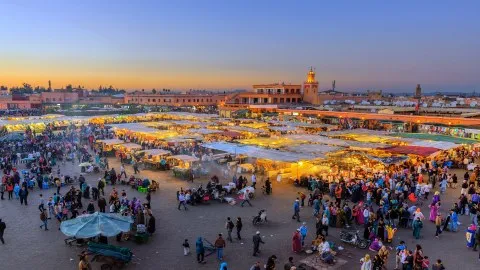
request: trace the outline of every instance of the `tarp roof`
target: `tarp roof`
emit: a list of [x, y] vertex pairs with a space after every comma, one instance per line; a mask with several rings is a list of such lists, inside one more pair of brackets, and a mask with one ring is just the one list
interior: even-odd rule
[[193, 134], [192, 133], [207, 135], [208, 134], [222, 133], [224, 131], [220, 130], [215, 130], [203, 128], [198, 128], [200, 129], [191, 129], [187, 130], [187, 133]]
[[392, 147], [384, 149], [386, 151], [391, 153], [402, 154], [412, 154], [426, 157], [431, 155], [439, 151], [439, 149], [431, 147], [410, 146], [394, 146], [396, 147]]
[[142, 147], [141, 145], [134, 143], [123, 143], [125, 144], [121, 144], [121, 148], [122, 147], [129, 149], [141, 149]]
[[122, 144], [126, 143], [122, 140], [116, 139], [107, 139], [105, 140], [98, 140], [95, 142], [100, 142], [106, 145]]
[[418, 140], [411, 143], [412, 146], [431, 147], [443, 150], [447, 150], [459, 147], [461, 145], [450, 142], [430, 141], [420, 140]]
[[243, 154], [255, 158], [259, 158], [287, 162], [297, 162], [303, 160], [312, 160], [316, 158], [314, 154], [297, 153], [270, 149], [266, 149], [254, 146], [246, 145], [235, 144], [222, 142], [214, 142], [210, 143], [202, 144], [203, 147], [217, 150], [234, 154]]
[[394, 136], [406, 138], [413, 138], [427, 140], [440, 141], [447, 142], [451, 142], [459, 144], [473, 144], [478, 142], [478, 141], [471, 139], [462, 138], [443, 135], [434, 134], [420, 133], [395, 133], [391, 135]]
[[176, 155], [168, 157], [168, 158], [174, 159], [181, 160], [185, 162], [194, 162], [200, 160], [197, 158], [192, 156], [186, 155]]
[[171, 152], [167, 150], [161, 149], [150, 149], [146, 150], [140, 151], [140, 153], [144, 153], [145, 155], [160, 156], [167, 155], [171, 154]]
[[295, 135], [290, 135], [284, 136], [293, 140], [297, 140], [306, 141], [314, 143], [331, 145], [336, 146], [348, 147], [363, 148], [372, 149], [389, 147], [385, 144], [375, 143], [367, 143], [348, 140], [337, 139], [324, 136], [315, 135], [299, 134], [293, 134]]

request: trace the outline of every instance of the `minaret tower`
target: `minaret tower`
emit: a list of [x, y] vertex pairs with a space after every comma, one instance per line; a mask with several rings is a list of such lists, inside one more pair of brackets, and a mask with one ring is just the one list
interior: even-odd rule
[[304, 82], [303, 91], [303, 100], [304, 102], [316, 105], [318, 104], [318, 85], [319, 85], [318, 81], [316, 81], [315, 76], [315, 72], [313, 68], [314, 67], [311, 67], [309, 72], [308, 72], [306, 81]]

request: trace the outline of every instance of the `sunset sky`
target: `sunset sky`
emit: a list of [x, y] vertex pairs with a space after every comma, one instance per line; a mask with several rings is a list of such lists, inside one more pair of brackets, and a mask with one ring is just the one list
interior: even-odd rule
[[24, 82], [45, 86], [50, 79], [55, 89], [70, 83], [96, 89], [100, 85], [112, 85], [119, 88], [136, 89], [166, 88], [179, 89], [250, 89], [252, 84], [277, 82], [302, 83], [309, 66], [315, 67], [321, 90], [329, 89], [332, 80], [337, 80], [337, 89], [348, 91], [371, 89], [383, 89], [387, 91], [412, 91], [419, 82], [425, 91], [480, 91], [480, 1], [471, 0], [453, 1], [280, 1], [238, 0], [114, 1], [99, 0], [73, 1], [7, 1], [0, 1], [0, 85], [15, 86]]

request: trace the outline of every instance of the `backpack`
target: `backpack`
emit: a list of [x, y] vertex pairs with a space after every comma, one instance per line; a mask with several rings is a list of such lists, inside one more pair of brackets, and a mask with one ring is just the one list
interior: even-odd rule
[[45, 221], [47, 218], [45, 213], [43, 211], [41, 214], [40, 212], [40, 217], [41, 221]]

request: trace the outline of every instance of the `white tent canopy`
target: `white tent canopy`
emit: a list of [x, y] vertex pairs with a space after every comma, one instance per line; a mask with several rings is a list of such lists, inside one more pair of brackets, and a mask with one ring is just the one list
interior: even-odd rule
[[323, 136], [315, 135], [298, 134], [294, 135], [288, 135], [284, 137], [294, 140], [308, 141], [313, 143], [330, 145], [335, 146], [347, 147], [362, 148], [370, 149], [381, 148], [385, 148], [389, 146], [385, 144], [375, 143], [366, 143], [348, 140], [336, 139]]
[[161, 149], [148, 149], [148, 150], [141, 151], [142, 154], [143, 152], [146, 156], [150, 155], [155, 156], [162, 156], [171, 154], [171, 152], [167, 150]]
[[224, 131], [220, 130], [215, 130], [203, 128], [198, 128], [200, 129], [189, 129], [187, 132], [187, 133], [192, 134], [200, 134], [205, 135], [218, 133], [222, 133]]
[[334, 152], [342, 148], [339, 147], [321, 144], [299, 144], [301, 145], [289, 146], [288, 145], [287, 150], [297, 153], [307, 153], [315, 155], [318, 158], [324, 158], [326, 153]]
[[168, 157], [171, 159], [175, 159], [180, 160], [184, 162], [193, 162], [198, 161], [200, 160], [196, 157], [187, 155], [176, 155]]
[[243, 154], [255, 158], [269, 159], [271, 160], [287, 162], [297, 162], [301, 160], [310, 160], [319, 158], [312, 154], [298, 153], [270, 149], [266, 149], [258, 147], [247, 145], [241, 145], [229, 143], [221, 142], [210, 143], [202, 144], [203, 147], [217, 150], [234, 154]]

